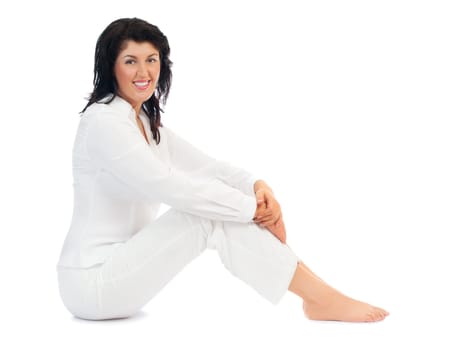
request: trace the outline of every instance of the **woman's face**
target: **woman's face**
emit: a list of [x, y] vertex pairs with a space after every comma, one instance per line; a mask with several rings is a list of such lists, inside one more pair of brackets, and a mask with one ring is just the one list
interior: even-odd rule
[[143, 103], [153, 95], [156, 87], [160, 72], [160, 56], [158, 51], [150, 42], [143, 42], [139, 43], [128, 39], [122, 46], [122, 49], [116, 59], [114, 70], [115, 77], [118, 85], [118, 95], [130, 103], [138, 114]]

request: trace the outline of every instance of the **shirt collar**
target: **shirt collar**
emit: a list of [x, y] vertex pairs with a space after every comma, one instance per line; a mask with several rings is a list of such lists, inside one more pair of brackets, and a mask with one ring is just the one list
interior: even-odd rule
[[[117, 95], [114, 97], [112, 101], [110, 101], [113, 96], [113, 94], [109, 94], [109, 95], [100, 100], [99, 103], [105, 103], [112, 108], [113, 108], [118, 112], [123, 115], [129, 116], [127, 117], [136, 123], [136, 114], [130, 103], [128, 102], [124, 99]], [[108, 101], [109, 101], [111, 102], [107, 103]]]

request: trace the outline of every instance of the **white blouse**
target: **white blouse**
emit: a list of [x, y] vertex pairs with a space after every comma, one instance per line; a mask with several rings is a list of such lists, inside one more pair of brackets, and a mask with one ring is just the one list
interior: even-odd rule
[[114, 248], [136, 234], [139, 230], [157, 217], [161, 202], [177, 210], [214, 220], [244, 222], [251, 222], [256, 210], [256, 202], [253, 189], [256, 178], [245, 170], [209, 157], [165, 127], [160, 127], [161, 140], [158, 146], [153, 139], [147, 115], [140, 114], [148, 139], [149, 145], [137, 126], [135, 112], [129, 103], [118, 96], [110, 104], [98, 103], [92, 104], [81, 117], [73, 148], [74, 209], [70, 227], [63, 245], [57, 266], [83, 268], [103, 263]]

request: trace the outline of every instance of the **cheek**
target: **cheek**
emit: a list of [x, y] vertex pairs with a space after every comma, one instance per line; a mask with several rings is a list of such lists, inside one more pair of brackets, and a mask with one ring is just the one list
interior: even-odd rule
[[160, 68], [156, 69], [155, 73], [154, 77], [155, 75], [156, 83], [157, 83], [159, 79], [160, 75]]
[[125, 67], [116, 66], [114, 72], [115, 73], [115, 77], [119, 86], [122, 85], [124, 85], [131, 81], [131, 74], [128, 69], [124, 68]]
[[128, 79], [127, 74], [123, 72], [121, 72], [121, 74], [119, 76], [119, 83], [122, 84], [126, 84], [126, 83]]

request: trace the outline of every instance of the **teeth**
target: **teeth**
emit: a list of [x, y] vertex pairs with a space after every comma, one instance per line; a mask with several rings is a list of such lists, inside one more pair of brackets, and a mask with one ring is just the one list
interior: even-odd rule
[[141, 87], [147, 86], [149, 82], [147, 81], [143, 82], [134, 82], [135, 85]]

